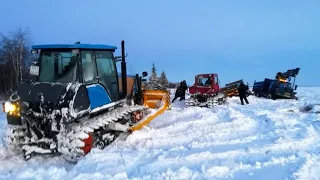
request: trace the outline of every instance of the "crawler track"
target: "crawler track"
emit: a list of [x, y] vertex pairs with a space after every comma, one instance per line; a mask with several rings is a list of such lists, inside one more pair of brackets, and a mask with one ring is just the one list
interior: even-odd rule
[[220, 95], [209, 97], [205, 100], [207, 101], [202, 102], [198, 101], [198, 99], [194, 96], [190, 97], [190, 98], [185, 100], [185, 103], [186, 107], [215, 107], [215, 106], [224, 104], [226, 102], [226, 98], [228, 98], [223, 94], [218, 94]]
[[59, 154], [69, 161], [76, 161], [90, 151], [94, 147], [103, 148], [111, 143], [122, 133], [127, 133], [126, 129], [135, 124], [132, 116], [134, 112], [143, 112], [145, 118], [148, 113], [146, 107], [139, 105], [133, 106], [112, 107], [110, 111], [101, 115], [91, 118], [83, 120], [77, 123], [68, 124], [60, 127], [60, 130], [55, 139], [48, 139], [44, 138], [37, 140], [26, 137], [26, 129], [15, 127], [10, 127], [8, 130], [6, 139], [10, 146], [10, 147], [15, 148], [20, 147], [24, 153], [24, 157], [26, 160], [30, 159], [33, 155], [46, 154]]

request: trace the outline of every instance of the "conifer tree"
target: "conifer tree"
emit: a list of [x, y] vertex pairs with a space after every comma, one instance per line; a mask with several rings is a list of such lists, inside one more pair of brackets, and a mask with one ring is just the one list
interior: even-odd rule
[[163, 70], [160, 76], [160, 83], [163, 88], [168, 88], [169, 87], [169, 83], [165, 73]]
[[153, 63], [151, 71], [151, 76], [149, 78], [150, 83], [151, 81], [157, 79], [157, 71], [155, 65], [155, 63]]
[[160, 80], [157, 76], [157, 71], [155, 65], [155, 63], [153, 63], [151, 71], [151, 74], [149, 78], [149, 82], [147, 84], [146, 88], [149, 89], [164, 89], [161, 85]]

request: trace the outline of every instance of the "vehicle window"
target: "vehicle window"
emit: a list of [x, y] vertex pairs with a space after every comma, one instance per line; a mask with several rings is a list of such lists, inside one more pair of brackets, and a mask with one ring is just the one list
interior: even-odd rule
[[198, 86], [203, 86], [204, 84], [202, 80], [204, 79], [202, 78], [198, 78]]
[[41, 59], [41, 61], [40, 68], [41, 68], [39, 76], [39, 81], [42, 82], [53, 82], [55, 78], [55, 70], [54, 72], [55, 63], [54, 56], [51, 56], [45, 53], [44, 53]]
[[97, 74], [96, 67], [94, 59], [94, 55], [93, 51], [82, 51], [81, 54], [82, 63], [83, 79], [86, 84], [90, 83], [97, 82], [97, 78], [96, 80]]
[[284, 83], [283, 83], [280, 85], [284, 87], [287, 88], [291, 87], [291, 83], [286, 82]]
[[218, 76], [214, 76], [214, 82], [215, 84], [219, 84], [218, 80]]
[[204, 77], [198, 79], [198, 86], [211, 86], [212, 82], [213, 81], [209, 78], [202, 78]]
[[73, 82], [76, 80], [77, 70], [77, 55], [72, 53], [71, 51], [43, 51], [40, 56], [41, 63], [40, 64], [40, 68], [39, 81], [42, 82]]
[[117, 76], [115, 62], [113, 59], [112, 52], [110, 51], [96, 51], [96, 60], [98, 72], [99, 80], [100, 83], [103, 84], [110, 94], [112, 100], [115, 101], [119, 100], [118, 78]]

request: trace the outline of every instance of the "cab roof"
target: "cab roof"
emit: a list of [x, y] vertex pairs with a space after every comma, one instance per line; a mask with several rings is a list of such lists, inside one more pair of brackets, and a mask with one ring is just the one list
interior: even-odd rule
[[218, 76], [218, 74], [214, 73], [208, 73], [204, 74], [198, 74], [195, 76], [202, 76], [207, 77], [211, 75], [216, 76]]
[[117, 49], [117, 48], [118, 47], [114, 46], [99, 44], [47, 44], [45, 45], [36, 45], [32, 46], [32, 49], [91, 49], [108, 50], [113, 50], [113, 51]]

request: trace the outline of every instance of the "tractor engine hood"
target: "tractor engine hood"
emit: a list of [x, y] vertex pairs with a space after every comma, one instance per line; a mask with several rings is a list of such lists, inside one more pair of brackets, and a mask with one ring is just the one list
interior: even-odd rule
[[42, 118], [50, 116], [57, 109], [60, 113], [63, 108], [68, 109], [68, 115], [75, 118], [77, 114], [90, 109], [90, 104], [86, 87], [84, 85], [77, 83], [58, 83], [36, 82], [22, 82], [17, 89], [17, 93], [11, 96], [11, 101], [17, 100], [20, 105], [20, 114], [28, 119], [33, 118]]

